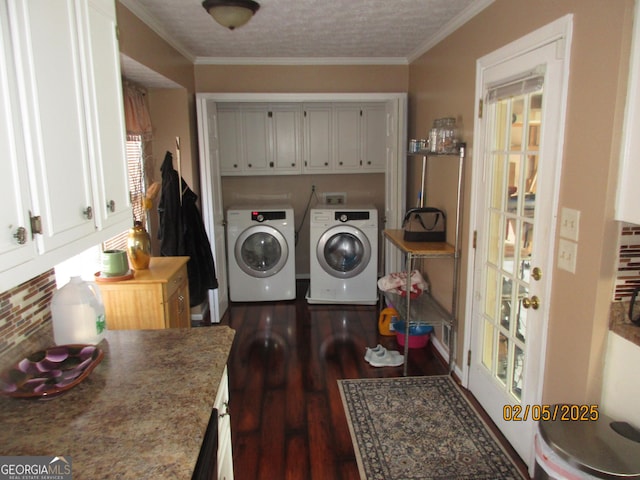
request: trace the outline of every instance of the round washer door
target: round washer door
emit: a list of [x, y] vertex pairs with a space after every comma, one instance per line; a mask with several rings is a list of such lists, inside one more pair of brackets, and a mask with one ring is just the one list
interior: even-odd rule
[[316, 256], [321, 267], [329, 274], [337, 278], [346, 279], [354, 277], [361, 273], [369, 264], [371, 257], [371, 245], [365, 234], [358, 228], [347, 225], [339, 225], [328, 229], [320, 238], [317, 245]]
[[267, 225], [251, 226], [241, 233], [236, 241], [234, 250], [236, 262], [239, 268], [248, 275], [258, 278], [264, 278], [272, 276], [278, 273], [285, 265], [288, 259], [288, 247], [287, 242], [283, 235], [276, 229]]

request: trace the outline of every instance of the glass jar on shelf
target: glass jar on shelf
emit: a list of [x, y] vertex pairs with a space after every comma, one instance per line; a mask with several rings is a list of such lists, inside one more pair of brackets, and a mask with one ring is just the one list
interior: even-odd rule
[[451, 117], [439, 119], [441, 121], [439, 131], [438, 129], [437, 153], [451, 153], [455, 151], [456, 143], [456, 123], [455, 118]]

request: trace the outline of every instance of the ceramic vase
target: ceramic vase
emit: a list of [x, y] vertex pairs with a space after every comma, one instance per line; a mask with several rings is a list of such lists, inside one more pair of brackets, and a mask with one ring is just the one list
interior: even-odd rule
[[150, 236], [140, 221], [135, 221], [134, 225], [129, 231], [127, 243], [127, 253], [131, 267], [135, 270], [141, 270], [148, 269], [151, 256], [151, 245]]

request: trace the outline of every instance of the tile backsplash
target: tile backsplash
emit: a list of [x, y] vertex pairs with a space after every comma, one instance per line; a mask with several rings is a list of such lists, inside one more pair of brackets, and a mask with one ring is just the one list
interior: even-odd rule
[[52, 269], [10, 290], [0, 293], [0, 355], [19, 344], [46, 323], [51, 321], [51, 314], [50, 305], [53, 293], [56, 289], [55, 273]]
[[621, 223], [619, 255], [614, 297], [614, 301], [630, 300], [633, 290], [640, 285], [640, 226], [631, 224]]

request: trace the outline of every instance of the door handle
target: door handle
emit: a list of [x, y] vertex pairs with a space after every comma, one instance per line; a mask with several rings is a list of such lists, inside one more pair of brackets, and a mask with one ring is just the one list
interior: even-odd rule
[[542, 277], [542, 270], [538, 267], [534, 267], [532, 271], [531, 275], [534, 280], [539, 281]]
[[534, 295], [531, 298], [525, 297], [522, 300], [522, 306], [526, 309], [531, 308], [535, 310], [537, 310], [538, 309], [540, 305], [540, 301], [538, 297]]

